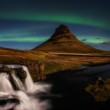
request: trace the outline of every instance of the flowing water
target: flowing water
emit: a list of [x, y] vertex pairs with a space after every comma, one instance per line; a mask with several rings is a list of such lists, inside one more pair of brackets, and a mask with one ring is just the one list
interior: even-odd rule
[[[16, 110], [47, 110], [50, 106], [49, 101], [47, 100], [40, 100], [38, 97], [40, 92], [41, 93], [48, 93], [50, 89], [51, 86], [45, 83], [46, 84], [40, 83], [34, 83], [26, 66], [20, 66], [26, 71], [27, 75], [26, 79], [24, 83], [24, 84], [20, 81], [21, 80], [17, 77], [13, 71], [12, 76], [12, 77], [14, 80], [15, 85], [19, 88], [19, 90], [15, 90], [13, 89], [13, 85], [11, 83], [9, 79], [9, 75], [6, 73], [0, 73], [0, 110], [7, 110], [11, 109]], [[19, 65], [6, 65], [10, 68], [15, 68], [19, 67]]]
[[16, 73], [12, 73], [12, 77], [14, 80], [15, 85], [20, 89], [18, 90], [22, 90], [25, 91], [25, 88], [23, 84], [20, 80], [15, 74]]
[[58, 72], [54, 74], [51, 74], [47, 76], [48, 82], [53, 85], [51, 89], [51, 93], [58, 95], [55, 97], [51, 97], [50, 100], [51, 98], [52, 109], [50, 110], [110, 110], [110, 100], [108, 100], [105, 102], [96, 102], [92, 95], [85, 91], [85, 89], [88, 85], [89, 84], [94, 84], [98, 77], [102, 77], [102, 79], [105, 79], [110, 78], [110, 64], [102, 64], [104, 65], [99, 65], [89, 66], [75, 70], [69, 70], [61, 72]]
[[0, 76], [0, 92], [7, 92], [8, 90], [9, 93], [13, 92], [13, 88], [9, 80], [9, 75], [8, 77], [7, 73], [1, 73]]
[[[81, 109], [88, 110], [110, 110], [110, 104], [102, 103], [96, 103], [90, 94], [86, 93], [84, 89], [87, 85], [96, 81], [96, 78], [100, 76], [103, 78], [110, 78], [110, 64], [106, 64], [108, 65], [91, 66], [87, 66], [86, 68], [75, 71], [71, 71], [71, 70], [50, 75], [47, 76], [47, 81], [44, 83], [39, 82], [35, 83], [33, 81], [27, 68], [27, 67], [19, 65], [7, 65], [11, 68], [17, 68], [21, 67], [26, 71], [27, 75], [25, 82], [23, 84], [20, 80], [15, 74], [13, 71], [12, 76], [14, 80], [14, 82], [19, 89], [20, 90], [15, 91], [13, 88], [13, 86], [10, 81], [7, 73], [0, 73], [0, 110], [8, 110], [12, 108], [14, 108], [11, 110], [77, 110], [83, 110]], [[46, 82], [50, 83], [48, 85]]]

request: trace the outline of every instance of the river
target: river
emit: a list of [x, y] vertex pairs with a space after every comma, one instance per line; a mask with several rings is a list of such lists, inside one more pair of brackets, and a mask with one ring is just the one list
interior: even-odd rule
[[[0, 110], [110, 110], [110, 101], [104, 102], [95, 102], [94, 98], [88, 93], [85, 91], [85, 87], [89, 84], [95, 82], [98, 77], [102, 77], [103, 79], [110, 78], [110, 64], [102, 64], [104, 65], [99, 65], [80, 67], [79, 69], [75, 70], [69, 70], [63, 71], [49, 75], [48, 75], [46, 80], [37, 82], [33, 82], [29, 72], [27, 68], [24, 66], [20, 65], [27, 73], [27, 77], [25, 81], [25, 83], [23, 89], [18, 85], [20, 85], [19, 81], [16, 76], [14, 77], [13, 78], [15, 82], [16, 82], [19, 89], [18, 91], [13, 90], [13, 86], [10, 81], [7, 74], [1, 72], [0, 77]], [[20, 67], [16, 65], [8, 65], [12, 68], [13, 68]]]
[[95, 82], [98, 77], [102, 77], [103, 79], [110, 78], [110, 64], [106, 64], [102, 65], [88, 66], [87, 67], [77, 70], [69, 70], [61, 72], [56, 73], [51, 75], [47, 77], [47, 81], [48, 83], [53, 85], [51, 89], [51, 94], [54, 94], [53, 97], [50, 97], [49, 100], [51, 100], [53, 108], [50, 110], [110, 110], [110, 101], [106, 102], [95, 102], [94, 98], [88, 93], [85, 91], [85, 87], [89, 84]]

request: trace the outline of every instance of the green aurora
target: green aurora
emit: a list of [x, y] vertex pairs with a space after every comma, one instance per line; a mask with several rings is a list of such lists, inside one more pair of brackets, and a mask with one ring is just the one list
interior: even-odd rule
[[108, 25], [108, 21], [103, 21], [96, 18], [90, 18], [83, 16], [82, 16], [75, 14], [64, 14], [56, 13], [58, 14], [50, 13], [43, 13], [39, 14], [39, 12], [15, 12], [11, 13], [13, 12], [10, 12], [6, 13], [1, 13], [0, 16], [1, 18], [11, 20], [18, 20], [33, 21], [40, 21], [51, 22], [64, 23], [77, 24], [90, 26], [103, 28], [109, 30], [110, 30], [110, 26]]
[[110, 21], [110, 16], [109, 12], [110, 8], [110, 4], [109, 0], [100, 1], [98, 0], [64, 0], [66, 1], [61, 0], [57, 1], [58, 0], [51, 1], [53, 0], [39, 0], [41, 1], [33, 0], [1, 0], [0, 3], [0, 47], [12, 47], [22, 49], [22, 48], [29, 49], [40, 44], [44, 42], [51, 37], [55, 30], [60, 24], [64, 24], [68, 26], [70, 30], [77, 38], [83, 42], [91, 45], [97, 47], [101, 49], [110, 50], [110, 44], [109, 46], [110, 38], [110, 25], [109, 27]]

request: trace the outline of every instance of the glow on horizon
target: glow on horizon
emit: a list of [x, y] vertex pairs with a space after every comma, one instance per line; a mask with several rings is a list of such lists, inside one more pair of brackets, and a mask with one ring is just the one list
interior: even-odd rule
[[[43, 42], [47, 41], [50, 37], [48, 36], [38, 36], [40, 37], [36, 36], [38, 37], [34, 36], [26, 36], [28, 37], [24, 36], [26, 37], [20, 36], [22, 37], [17, 36], [13, 37], [15, 36], [11, 37], [8, 37], [10, 36], [4, 37], [0, 36], [0, 42]], [[81, 35], [83, 36], [80, 35], [76, 37], [81, 41], [85, 42], [86, 44], [86, 42], [89, 43], [87, 42], [92, 43], [101, 43], [109, 41], [108, 40], [107, 38], [103, 37], [99, 37], [100, 39], [96, 39], [99, 38], [96, 36], [90, 36], [92, 35], [85, 36]], [[82, 40], [85, 39], [85, 41]]]
[[9, 38], [0, 37], [0, 42], [43, 42], [49, 39], [48, 35], [47, 37], [37, 37], [31, 36], [29, 37], [7, 37]]

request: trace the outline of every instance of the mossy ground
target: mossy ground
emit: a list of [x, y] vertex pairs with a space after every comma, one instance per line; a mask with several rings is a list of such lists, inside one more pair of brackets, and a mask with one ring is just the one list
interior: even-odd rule
[[46, 75], [55, 73], [60, 71], [71, 70], [77, 69], [79, 67], [83, 65], [99, 64], [102, 63], [110, 62], [110, 58], [109, 56], [107, 57], [99, 56], [101, 57], [93, 56], [95, 57], [81, 56], [70, 56], [56, 55], [52, 53], [37, 51], [27, 50], [21, 50], [5, 49], [0, 49], [0, 63], [3, 64], [17, 64], [26, 65], [28, 67], [33, 79], [36, 80], [36, 71], [34, 66], [33, 65], [35, 62], [39, 60], [43, 62], [45, 66], [45, 70], [44, 71]]
[[104, 81], [103, 79], [103, 84], [100, 85], [99, 83], [101, 83], [97, 80], [94, 84], [90, 84], [84, 89], [89, 93], [94, 97], [95, 101], [99, 101], [97, 102], [101, 101], [99, 102], [108, 101], [106, 100], [110, 99], [110, 79], [105, 79]]

